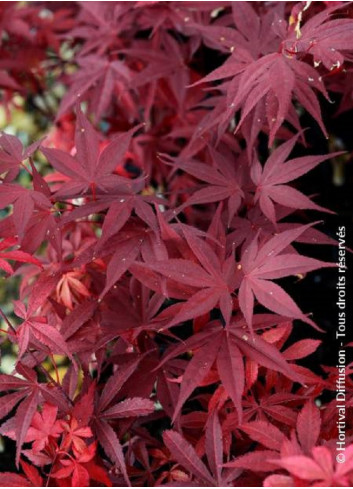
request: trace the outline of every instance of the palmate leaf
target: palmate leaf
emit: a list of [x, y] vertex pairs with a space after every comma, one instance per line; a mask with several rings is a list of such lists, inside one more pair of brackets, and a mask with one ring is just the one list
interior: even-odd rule
[[[148, 44], [143, 50], [143, 43], [141, 49], [128, 49], [123, 51], [129, 56], [143, 60], [144, 63], [148, 62], [147, 66], [142, 69], [139, 73], [135, 73], [130, 87], [134, 89], [146, 84], [150, 84], [155, 81], [165, 77], [170, 83], [174, 76], [177, 81], [188, 79], [188, 73], [185, 66], [180, 44], [171, 36], [166, 33], [162, 33], [159, 50], [154, 50], [148, 49]], [[175, 84], [175, 90], [183, 89], [182, 86]], [[178, 71], [174, 69], [178, 65]], [[171, 83], [172, 90], [174, 85]], [[186, 82], [184, 86], [188, 83]]]
[[[327, 158], [313, 155], [304, 146], [297, 150], [304, 158], [291, 157], [297, 144], [305, 143], [300, 128], [306, 117], [313, 117], [324, 132], [322, 112], [330, 127], [333, 127], [326, 100], [342, 98], [342, 110], [351, 108], [352, 4], [339, 2], [331, 8], [329, 2], [71, 2], [64, 8], [39, 1], [0, 5], [1, 60], [0, 81], [4, 116], [11, 116], [11, 128], [22, 133], [43, 128], [54, 107], [51, 102], [65, 92], [43, 150], [47, 162], [30, 160], [38, 142], [26, 149], [11, 135], [0, 135], [0, 266], [19, 279], [19, 302], [14, 304], [19, 320], [14, 327], [8, 322], [7, 338], [18, 347], [13, 375], [0, 375], [0, 433], [17, 442], [18, 476], [6, 473], [0, 480], [4, 486], [134, 486], [352, 485], [352, 450], [347, 448], [347, 462], [338, 468], [331, 448], [337, 433], [334, 401], [325, 406], [325, 389], [332, 390], [336, 381], [335, 367], [325, 371], [327, 379], [301, 365], [301, 359], [315, 352], [320, 340], [305, 338], [293, 343], [294, 318], [312, 323], [277, 280], [293, 276], [300, 281], [307, 272], [329, 264], [299, 254], [294, 242], [336, 245], [334, 240], [301, 223], [302, 209], [328, 211], [297, 191], [296, 181]], [[339, 121], [329, 146], [341, 146]], [[71, 109], [81, 100], [97, 132], [78, 106], [75, 117]], [[147, 120], [143, 131], [137, 135], [139, 120]], [[20, 105], [14, 91], [30, 102]], [[41, 112], [27, 118], [29, 106]], [[332, 154], [339, 166], [347, 158]], [[320, 398], [324, 408], [316, 408], [314, 400]], [[313, 154], [322, 153], [314, 140]], [[257, 314], [261, 307], [274, 313]]]
[[284, 12], [277, 7], [278, 11], [259, 16], [247, 2], [239, 2], [233, 9], [233, 15], [236, 31], [231, 55], [221, 67], [217, 68], [198, 83], [222, 80], [230, 80], [219, 87], [225, 95], [214, 108], [213, 119], [205, 118], [202, 126], [213, 127], [218, 124], [218, 131], [224, 131], [238, 109], [241, 113], [237, 129], [252, 120], [252, 136], [247, 127], [244, 132], [247, 140], [253, 144], [260, 130], [266, 127], [269, 132], [269, 146], [271, 146], [284, 121], [288, 122], [298, 129], [299, 121], [293, 104], [296, 100], [316, 121], [325, 135], [328, 136], [322, 120], [318, 96], [318, 92], [328, 99], [326, 88], [320, 72], [309, 64], [305, 58], [312, 56], [315, 68], [321, 64], [330, 71], [340, 68], [352, 48], [350, 33], [352, 29], [352, 20], [348, 18], [330, 19], [330, 15], [341, 7], [337, 6], [325, 10], [301, 25], [302, 17], [306, 7], [298, 6], [293, 8], [292, 21], [288, 26], [282, 16]]
[[228, 226], [241, 205], [242, 200], [244, 193], [240, 185], [241, 176], [239, 172], [239, 167], [235, 167], [229, 159], [211, 147], [208, 148], [212, 158], [213, 164], [209, 165], [195, 160], [183, 161], [179, 158], [175, 159], [171, 159], [164, 155], [164, 161], [171, 166], [171, 161], [173, 161], [172, 166], [173, 170], [180, 169], [200, 180], [208, 184], [207, 186], [195, 191], [186, 202], [178, 208], [178, 213], [189, 206], [217, 202], [226, 202], [228, 210]]
[[309, 54], [313, 57], [314, 66], [318, 66], [322, 64], [325, 68], [331, 71], [342, 67], [346, 56], [353, 47], [353, 43], [351, 35], [353, 27], [353, 22], [351, 18], [333, 18], [335, 13], [342, 7], [341, 3], [325, 9], [309, 19], [302, 26], [300, 19], [303, 13], [303, 7], [297, 5], [293, 10], [293, 17], [295, 21], [292, 25], [292, 32], [287, 38], [284, 44], [284, 48], [288, 53]]
[[125, 190], [127, 194], [132, 187], [132, 183], [129, 179], [114, 174], [114, 170], [119, 163], [121, 163], [124, 155], [127, 150], [133, 135], [142, 125], [133, 128], [129, 131], [117, 136], [100, 154], [99, 147], [99, 140], [98, 135], [86, 117], [82, 112], [79, 106], [77, 106], [77, 120], [75, 136], [75, 144], [77, 152], [75, 157], [61, 150], [43, 147], [41, 147], [41, 151], [56, 170], [69, 178], [69, 181], [63, 184], [59, 190], [55, 193], [55, 197], [59, 200], [69, 198], [73, 198], [79, 195], [90, 193], [95, 197], [98, 193], [107, 193], [111, 192], [115, 189]]
[[252, 55], [254, 59], [258, 58], [261, 54], [266, 54], [274, 50], [280, 39], [280, 31], [275, 28], [283, 23], [284, 5], [280, 4], [275, 5], [265, 13], [259, 14], [250, 2], [242, 1], [232, 5], [232, 19], [236, 28], [236, 33], [239, 35], [238, 42], [243, 48], [248, 50]]
[[99, 120], [108, 107], [112, 100], [116, 89], [123, 92], [126, 86], [131, 80], [131, 72], [127, 65], [118, 60], [111, 61], [100, 56], [92, 55], [78, 57], [78, 62], [81, 68], [77, 73], [73, 75], [70, 88], [62, 100], [58, 114], [57, 119], [61, 117], [76, 105], [78, 97], [89, 100], [90, 106], [90, 112], [94, 113], [96, 119]]
[[307, 318], [291, 298], [279, 285], [275, 284], [271, 280], [301, 273], [306, 273], [319, 268], [337, 266], [332, 263], [324, 262], [292, 253], [282, 253], [292, 241], [296, 240], [311, 224], [291, 230], [285, 231], [270, 239], [260, 247], [257, 236], [243, 252], [240, 267], [243, 276], [239, 290], [239, 305], [250, 328], [252, 327], [252, 321], [255, 297], [268, 309], [278, 314], [289, 318], [300, 319], [316, 328], [318, 327], [311, 319]]
[[[322, 119], [320, 107], [315, 90], [328, 98], [327, 92], [321, 78], [315, 68], [300, 60], [293, 57], [288, 57], [280, 52], [266, 55], [239, 67], [233, 79], [223, 85], [223, 89], [226, 93], [225, 98], [220, 100], [215, 108], [215, 116], [208, 121], [209, 127], [219, 123], [219, 131], [226, 128], [236, 111], [241, 110], [241, 116], [237, 126], [238, 131], [247, 119], [255, 114], [261, 123], [257, 129], [256, 134], [266, 125], [269, 129], [269, 146], [272, 146], [275, 137], [285, 120], [289, 122], [298, 129], [298, 118], [294, 110], [293, 101], [298, 101], [317, 122], [325, 135], [327, 135]], [[234, 72], [230, 63], [229, 70], [216, 70], [213, 79], [224, 79], [232, 76]], [[254, 136], [249, 140], [254, 141]], [[205, 81], [213, 78], [209, 77]], [[203, 126], [207, 126], [204, 121]]]
[[249, 65], [240, 76], [237, 94], [233, 100], [227, 100], [228, 105], [232, 105], [235, 111], [241, 107], [241, 117], [237, 127], [239, 128], [247, 117], [257, 104], [265, 100], [267, 104], [267, 120], [270, 130], [269, 146], [272, 145], [276, 134], [290, 112], [292, 100], [296, 99], [309, 113], [317, 122], [325, 135], [327, 135], [322, 119], [318, 100], [313, 88], [328, 98], [327, 92], [321, 79], [316, 70], [304, 62], [292, 57], [287, 57], [280, 53], [273, 53], [263, 57]]
[[[197, 288], [204, 287], [192, 295], [182, 306], [180, 310], [174, 318], [168, 323], [167, 328], [202, 315], [212, 310], [219, 303], [226, 322], [230, 317], [230, 308], [228, 307], [231, 303], [230, 298], [230, 292], [224, 283], [216, 283], [212, 279], [212, 275], [208, 275], [200, 266], [186, 260], [172, 259], [167, 262], [159, 262], [154, 265], [144, 266], [145, 269], [152, 269], [162, 275], [183, 284]], [[219, 282], [220, 278], [219, 276], [215, 278]]]
[[[232, 256], [226, 257], [217, 255], [210, 244], [194, 235], [186, 226], [182, 230], [191, 251], [202, 266], [191, 260], [186, 259], [172, 258], [144, 264], [138, 263], [140, 269], [144, 269], [146, 278], [156, 272], [166, 278], [166, 287], [164, 293], [169, 290], [168, 285], [169, 281], [177, 282], [185, 286], [192, 287], [196, 292], [182, 305], [180, 310], [168, 324], [167, 328], [172, 326], [207, 313], [218, 305], [227, 325], [230, 320], [233, 306], [232, 299], [232, 293], [234, 289], [235, 262]], [[143, 280], [142, 275], [135, 275], [139, 280]], [[135, 273], [136, 265], [131, 273]], [[187, 295], [186, 290], [182, 297]], [[145, 285], [150, 286], [145, 280]], [[161, 279], [157, 283], [161, 283]]]
[[19, 347], [19, 358], [21, 358], [27, 349], [30, 342], [34, 340], [45, 346], [50, 348], [50, 351], [66, 355], [75, 363], [71, 353], [69, 350], [67, 345], [60, 332], [53, 326], [47, 324], [45, 318], [37, 317], [31, 315], [31, 309], [26, 310], [24, 304], [20, 301], [14, 301], [14, 311], [17, 316], [21, 317], [24, 321], [17, 330], [17, 334]]
[[50, 438], [58, 438], [63, 431], [62, 424], [57, 419], [58, 408], [48, 403], [45, 403], [40, 414], [38, 411], [34, 415], [30, 427], [27, 432], [25, 440], [27, 442], [33, 442], [33, 448], [35, 452], [39, 452], [44, 449]]
[[[117, 37], [117, 30], [123, 29], [126, 25], [128, 18], [124, 15], [129, 8], [126, 4], [118, 7], [114, 4], [107, 4], [98, 6], [97, 4], [89, 3], [82, 6], [81, 12], [83, 19], [82, 24], [74, 25], [71, 32], [73, 36], [84, 40], [80, 55], [85, 56], [90, 53], [94, 52], [93, 63], [97, 58], [97, 53], [103, 53], [108, 49]], [[107, 37], [107, 31], [109, 34]]]
[[[199, 333], [186, 340], [182, 344], [171, 349], [162, 360], [160, 367], [171, 359], [191, 350], [195, 353], [187, 366], [183, 375], [177, 404], [174, 411], [173, 420], [177, 418], [183, 405], [194, 390], [203, 380], [207, 376], [214, 364], [216, 365], [219, 377], [227, 393], [232, 400], [237, 410], [240, 420], [242, 416], [242, 399], [244, 387], [244, 356], [269, 369], [277, 371], [296, 381], [301, 381], [301, 379], [286, 361], [283, 355], [278, 351], [276, 347], [267, 342], [258, 335], [251, 336], [244, 327], [245, 321], [241, 320], [231, 323], [225, 330], [218, 321], [210, 324]], [[283, 319], [273, 315], [257, 315], [254, 319], [255, 328], [261, 329], [267, 326], [278, 324]]]
[[307, 197], [295, 189], [286, 185], [289, 182], [298, 178], [314, 168], [323, 161], [337, 156], [342, 153], [335, 153], [327, 155], [307, 156], [293, 159], [285, 162], [298, 139], [298, 134], [285, 143], [276, 148], [266, 162], [263, 169], [258, 161], [255, 161], [252, 166], [251, 173], [252, 179], [257, 187], [254, 200], [259, 203], [261, 209], [264, 214], [272, 223], [276, 224], [276, 212], [273, 202], [295, 209], [312, 209], [326, 212], [330, 211], [314, 203]]
[[[244, 419], [248, 420], [265, 420], [272, 421], [274, 420], [286, 426], [295, 427], [297, 418], [297, 414], [294, 408], [290, 407], [292, 402], [301, 402], [302, 397], [291, 394], [278, 392], [271, 395], [267, 393], [262, 392], [261, 395], [256, 397], [251, 394], [246, 397], [247, 406], [244, 410]], [[256, 374], [255, 383], [258, 375], [258, 368], [255, 370]], [[257, 364], [254, 362], [256, 367]]]

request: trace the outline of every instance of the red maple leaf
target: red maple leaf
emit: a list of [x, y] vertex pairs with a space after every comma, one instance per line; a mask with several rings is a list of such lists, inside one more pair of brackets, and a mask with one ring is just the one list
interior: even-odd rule
[[239, 290], [239, 305], [251, 329], [254, 304], [254, 296], [263, 305], [272, 311], [289, 318], [300, 319], [317, 328], [313, 321], [305, 316], [291, 298], [279, 285], [275, 284], [272, 280], [299, 273], [303, 273], [323, 267], [337, 266], [333, 264], [324, 262], [292, 253], [282, 253], [291, 243], [312, 225], [306, 225], [293, 230], [285, 231], [273, 237], [260, 246], [257, 236], [242, 253], [241, 263], [238, 267], [243, 276]]
[[42, 451], [51, 440], [59, 438], [63, 430], [61, 424], [57, 419], [58, 408], [46, 402], [43, 406], [41, 413], [37, 412], [33, 416], [31, 424], [27, 432], [25, 440], [27, 442], [33, 442], [32, 449], [36, 452]]

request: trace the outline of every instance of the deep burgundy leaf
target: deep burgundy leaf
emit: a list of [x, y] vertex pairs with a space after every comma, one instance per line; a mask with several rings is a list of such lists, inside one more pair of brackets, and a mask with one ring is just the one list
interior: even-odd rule
[[115, 432], [107, 422], [97, 420], [95, 423], [95, 430], [98, 439], [107, 455], [111, 458], [110, 459], [116, 463], [122, 472], [126, 483], [129, 487], [131, 485], [127, 474], [124, 456], [122, 448], [120, 443], [117, 437]]
[[164, 431], [163, 438], [164, 442], [174, 458], [193, 475], [202, 482], [212, 485], [214, 484], [213, 478], [203, 463], [199, 458], [193, 447], [178, 433], [172, 430]]
[[243, 356], [240, 352], [236, 338], [232, 335], [227, 334], [223, 339], [220, 349], [220, 353], [217, 358], [217, 362], [218, 372], [223, 385], [234, 403], [238, 412], [240, 422], [241, 422], [242, 412], [242, 406], [241, 401], [245, 383], [244, 381], [245, 373], [244, 369]]
[[206, 427], [205, 440], [205, 448], [208, 461], [210, 467], [214, 476], [218, 483], [220, 482], [221, 478], [221, 467], [223, 459], [223, 449], [222, 430], [217, 412], [215, 410], [210, 416]]

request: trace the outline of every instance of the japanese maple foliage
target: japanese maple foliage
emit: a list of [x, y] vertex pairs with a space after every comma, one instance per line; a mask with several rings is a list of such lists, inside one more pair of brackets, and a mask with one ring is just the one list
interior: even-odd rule
[[[347, 365], [346, 463], [336, 463], [337, 413], [334, 407], [335, 371], [330, 367], [310, 369], [302, 360], [314, 353], [324, 339], [323, 325], [286, 290], [288, 282], [305, 278], [307, 273], [337, 264], [314, 258], [318, 245], [336, 246], [335, 240], [320, 231], [320, 220], [333, 211], [320, 205], [320, 196], [303, 194], [297, 179], [327, 160], [341, 157], [342, 152], [312, 152], [307, 142], [306, 120], [328, 137], [326, 104], [340, 99], [339, 113], [352, 108], [353, 10], [350, 2], [186, 2], [11, 2], [0, 5], [1, 47], [0, 76], [1, 102], [9, 120], [21, 97], [46, 127], [40, 137], [25, 148], [19, 138], [5, 132], [0, 136], [0, 269], [5, 280], [18, 286], [2, 314], [2, 338], [17, 354], [13, 373], [0, 373], [0, 435], [16, 442], [15, 470], [0, 473], [1, 486], [266, 486], [351, 486], [353, 482], [353, 386]], [[303, 255], [299, 243], [311, 244], [312, 256]], [[292, 331], [302, 330], [301, 340]]]

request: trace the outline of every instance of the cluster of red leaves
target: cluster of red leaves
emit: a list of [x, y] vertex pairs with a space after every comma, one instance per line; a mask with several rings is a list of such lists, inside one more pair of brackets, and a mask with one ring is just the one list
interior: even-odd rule
[[[294, 319], [319, 328], [276, 281], [333, 265], [298, 253], [295, 242], [332, 245], [336, 243], [295, 213], [298, 209], [329, 212], [299, 191], [292, 182], [333, 155], [291, 157], [292, 150], [305, 142], [299, 115], [305, 110], [326, 134], [318, 97], [341, 93], [341, 111], [352, 108], [353, 14], [349, 3], [235, 2], [61, 2], [2, 3], [1, 10], [2, 39], [0, 81], [5, 107], [17, 91], [28, 98], [42, 95], [56, 83], [67, 87], [49, 137], [25, 149], [15, 136], [0, 135], [0, 207], [7, 210], [1, 222], [0, 265], [5, 274], [21, 276], [20, 296], [14, 303], [17, 325], [5, 317], [8, 340], [19, 348], [14, 375], [0, 375], [1, 434], [16, 441], [16, 462], [19, 473], [0, 473], [1, 486], [105, 486], [138, 485], [300, 486], [305, 485], [352, 486], [353, 479], [352, 427], [347, 413], [346, 464], [335, 464], [336, 417], [335, 400], [316, 408], [315, 401], [325, 392], [328, 399], [335, 390], [336, 370], [326, 368], [319, 377], [299, 362], [316, 351], [321, 341], [308, 338], [294, 343], [290, 339]], [[353, 386], [347, 369], [347, 412], [353, 413]], [[33, 155], [39, 150], [51, 169], [41, 173]], [[64, 379], [58, 375], [55, 354], [66, 358]], [[30, 187], [19, 184], [22, 172], [29, 174]], [[207, 61], [209, 54], [217, 65], [210, 71]], [[268, 158], [261, 147], [265, 137], [268, 141]], [[64, 50], [68, 48], [74, 57], [68, 60]]]

